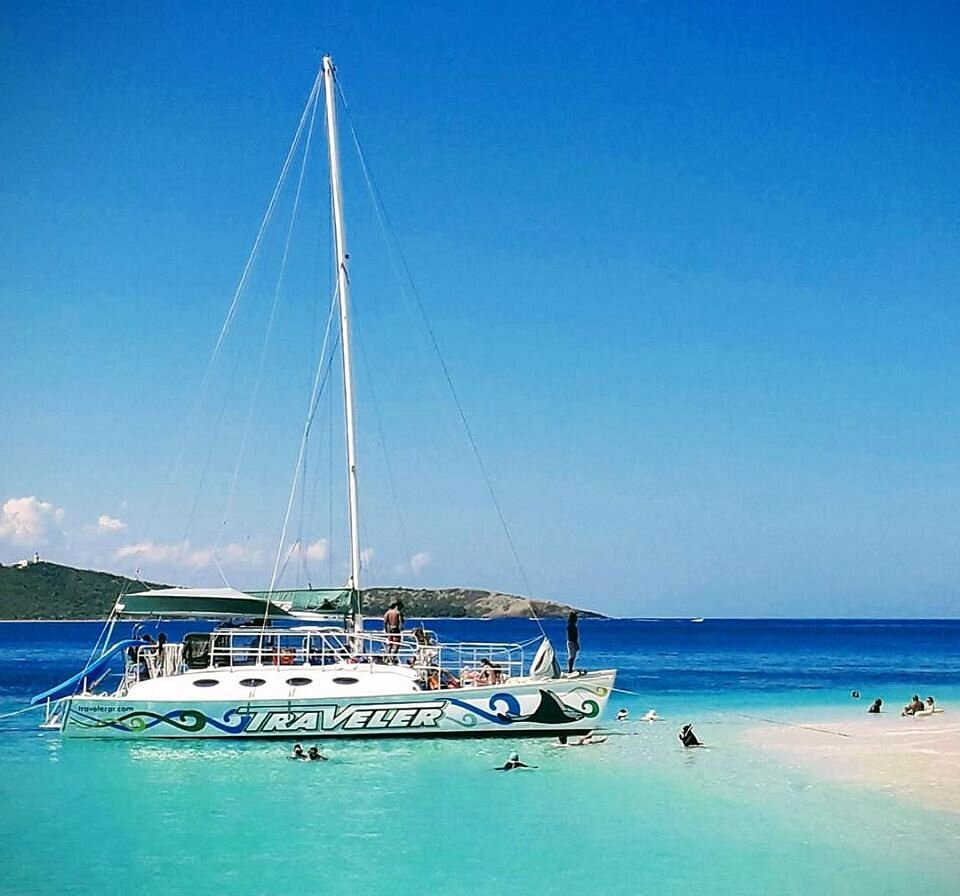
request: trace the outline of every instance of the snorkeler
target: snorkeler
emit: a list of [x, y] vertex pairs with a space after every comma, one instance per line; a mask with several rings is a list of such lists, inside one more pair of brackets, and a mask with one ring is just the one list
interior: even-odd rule
[[586, 735], [572, 741], [568, 741], [568, 735], [558, 735], [558, 742], [553, 746], [564, 747], [596, 745], [605, 743], [608, 738], [604, 735], [596, 735], [589, 731]]
[[535, 769], [537, 766], [528, 765], [519, 759], [518, 753], [515, 752], [510, 754], [509, 758], [503, 766], [497, 767], [493, 770], [512, 770], [520, 768], [530, 768]]

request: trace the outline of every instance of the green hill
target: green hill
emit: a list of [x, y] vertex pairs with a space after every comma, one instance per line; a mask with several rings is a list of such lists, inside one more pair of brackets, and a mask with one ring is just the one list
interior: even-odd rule
[[[138, 581], [102, 572], [78, 569], [42, 561], [0, 567], [0, 619], [85, 619], [106, 618], [119, 593], [169, 587], [162, 584]], [[433, 589], [387, 588], [379, 587], [364, 590], [364, 612], [370, 616], [380, 616], [394, 599], [402, 600], [407, 617], [521, 618], [530, 616], [530, 601], [515, 596], [482, 590], [458, 588]], [[575, 609], [566, 605], [544, 601], [532, 601], [534, 611], [540, 617], [561, 617]], [[585, 617], [602, 617], [600, 613], [578, 610]]]
[[80, 569], [42, 561], [0, 567], [0, 619], [85, 619], [106, 618], [121, 592], [167, 587], [161, 584], [142, 582], [102, 572]]
[[581, 616], [601, 618], [602, 614], [578, 609], [564, 604], [545, 601], [531, 601], [511, 595], [483, 590], [458, 588], [430, 589], [392, 588], [369, 588], [363, 591], [364, 611], [369, 616], [381, 615], [386, 610], [392, 600], [398, 599], [403, 602], [405, 616], [413, 617], [528, 618], [531, 603], [538, 617], [564, 617], [572, 610], [577, 609]]

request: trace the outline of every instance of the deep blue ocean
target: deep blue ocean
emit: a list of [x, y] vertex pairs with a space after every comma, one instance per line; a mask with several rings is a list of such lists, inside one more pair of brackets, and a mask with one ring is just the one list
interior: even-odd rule
[[[62, 741], [56, 733], [37, 730], [38, 712], [0, 721], [0, 893], [191, 893], [215, 888], [233, 893], [353, 893], [369, 889], [390, 893], [507, 894], [564, 889], [596, 893], [960, 894], [960, 813], [936, 812], [866, 788], [831, 783], [752, 751], [741, 735], [750, 724], [859, 717], [878, 695], [893, 709], [917, 691], [960, 713], [960, 621], [707, 620], [702, 625], [685, 620], [582, 620], [580, 666], [621, 670], [605, 724], [611, 739], [599, 747], [559, 750], [546, 741], [348, 741], [325, 745], [329, 763], [290, 763], [285, 743], [218, 742], [134, 743]], [[70, 676], [83, 665], [100, 628], [99, 623], [0, 623], [0, 715], [21, 708], [31, 696]], [[442, 638], [527, 641], [539, 633], [531, 620], [428, 620]], [[685, 752], [674, 736], [683, 722], [692, 722], [710, 749]], [[513, 774], [492, 772], [514, 748], [539, 769]], [[545, 626], [563, 658], [564, 623], [547, 619]], [[665, 721], [646, 725], [638, 716], [653, 707]], [[627, 724], [611, 720], [621, 705], [632, 713]], [[166, 625], [171, 637], [183, 633], [183, 625]]]

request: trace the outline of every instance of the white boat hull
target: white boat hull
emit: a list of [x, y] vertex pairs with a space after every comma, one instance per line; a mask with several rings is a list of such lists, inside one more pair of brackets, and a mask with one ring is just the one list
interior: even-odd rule
[[490, 736], [509, 737], [581, 732], [597, 728], [615, 682], [616, 671], [608, 670], [549, 680], [530, 680], [499, 685], [396, 694], [308, 696], [285, 699], [208, 700], [192, 699], [144, 700], [128, 696], [78, 695], [65, 701], [62, 730], [67, 737], [129, 739], [208, 738], [282, 738]]

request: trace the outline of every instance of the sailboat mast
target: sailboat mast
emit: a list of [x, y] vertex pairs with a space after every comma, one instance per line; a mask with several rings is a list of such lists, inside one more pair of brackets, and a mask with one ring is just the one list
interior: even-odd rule
[[[341, 349], [344, 385], [350, 541], [350, 574], [349, 587], [359, 598], [361, 565], [359, 531], [359, 511], [351, 349], [348, 311], [349, 303], [349, 280], [347, 266], [348, 258], [343, 217], [343, 205], [336, 111], [335, 69], [331, 57], [323, 56], [323, 65], [331, 192], [334, 224], [341, 339]], [[354, 612], [354, 628], [359, 632], [362, 628], [362, 619], [359, 612]]]

